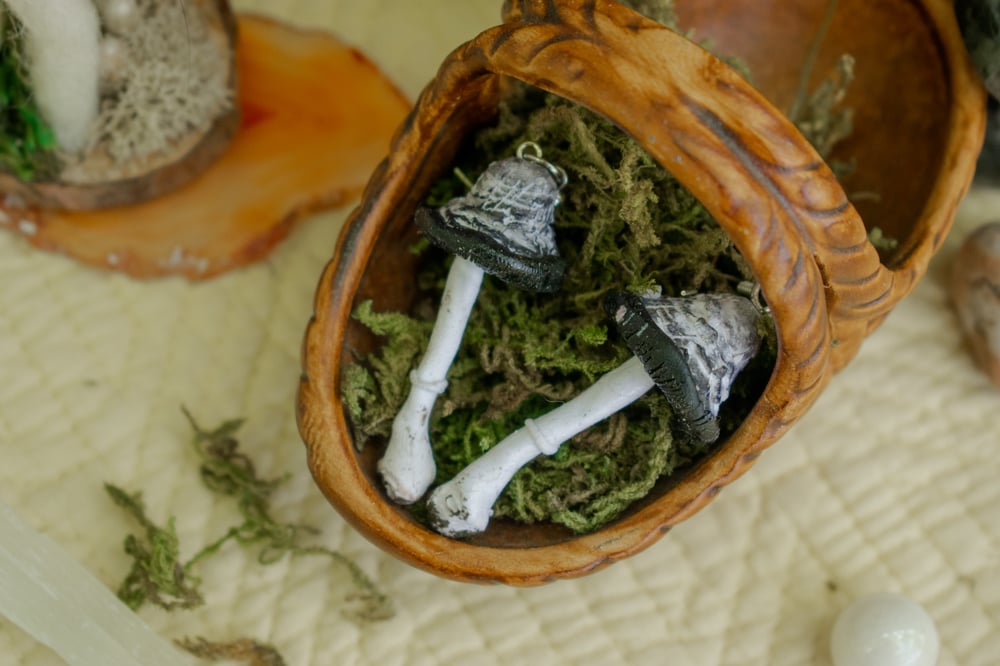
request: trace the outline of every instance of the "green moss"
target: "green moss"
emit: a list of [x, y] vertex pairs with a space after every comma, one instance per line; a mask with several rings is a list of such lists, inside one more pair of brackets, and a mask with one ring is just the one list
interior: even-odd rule
[[199, 476], [211, 492], [235, 499], [242, 521], [202, 548], [187, 560], [182, 560], [173, 516], [163, 528], [148, 518], [141, 494], [128, 492], [111, 484], [104, 485], [113, 502], [133, 517], [142, 528], [142, 535], [127, 535], [124, 547], [133, 564], [118, 591], [118, 597], [131, 608], [138, 609], [148, 601], [167, 610], [196, 608], [205, 602], [200, 590], [201, 580], [193, 573], [200, 562], [218, 553], [228, 542], [235, 542], [246, 548], [256, 549], [258, 562], [265, 565], [273, 564], [286, 556], [323, 556], [348, 570], [355, 588], [348, 597], [354, 607], [344, 613], [350, 617], [361, 620], [388, 620], [394, 613], [392, 603], [358, 565], [340, 552], [308, 543], [308, 537], [316, 534], [316, 529], [304, 525], [279, 522], [271, 513], [271, 495], [286, 479], [282, 477], [269, 479], [260, 477], [252, 460], [240, 450], [236, 435], [244, 419], [227, 420], [212, 430], [203, 429], [187, 410], [182, 409], [194, 432], [192, 446], [199, 460]]
[[403, 380], [417, 363], [427, 345], [432, 327], [432, 322], [418, 321], [404, 314], [392, 312], [374, 313], [371, 301], [365, 301], [356, 308], [353, 316], [375, 334], [387, 338], [380, 354], [368, 355], [365, 366], [358, 364], [348, 365], [343, 376], [342, 395], [354, 428], [355, 442], [363, 442], [375, 435], [388, 435], [393, 418], [406, 397], [408, 386]]
[[868, 234], [868, 241], [882, 254], [890, 254], [898, 248], [899, 244], [898, 239], [886, 236], [880, 227], [873, 227]]
[[132, 560], [130, 571], [119, 587], [117, 594], [122, 601], [135, 611], [148, 601], [167, 610], [194, 608], [204, 603], [199, 587], [200, 580], [192, 575], [180, 562], [179, 543], [174, 524], [174, 518], [170, 519], [165, 527], [158, 526], [147, 517], [146, 508], [140, 493], [130, 493], [106, 482], [105, 489], [114, 503], [131, 515], [143, 529], [143, 536], [127, 535], [124, 544], [124, 551]]
[[[501, 104], [495, 124], [478, 130], [456, 160], [457, 169], [474, 180], [491, 161], [513, 155], [520, 142], [534, 141], [544, 148], [545, 158], [565, 169], [569, 177], [555, 220], [558, 243], [570, 265], [562, 289], [554, 294], [530, 294], [486, 276], [450, 376], [448, 390], [438, 401], [431, 422], [431, 437], [438, 466], [437, 482], [444, 482], [529, 419], [540, 415], [571, 398], [629, 357], [630, 352], [610, 330], [601, 303], [610, 290], [642, 291], [659, 285], [667, 296], [687, 291], [708, 292], [731, 291], [753, 276], [732, 242], [699, 202], [625, 134], [608, 121], [571, 102], [525, 87]], [[554, 456], [538, 458], [516, 475], [494, 507], [494, 515], [523, 522], [552, 521], [580, 533], [598, 528], [652, 489], [655, 483], [705, 451], [670, 430], [671, 409], [658, 391], [652, 391], [627, 409], [566, 443]], [[387, 336], [383, 349], [346, 368], [342, 392], [360, 444], [390, 435], [392, 422], [409, 389], [407, 373], [420, 359], [436, 307], [418, 309], [427, 316], [375, 312], [376, 304], [365, 302], [354, 316], [378, 335]], [[724, 437], [739, 425], [768, 382], [776, 355], [776, 340], [771, 319], [762, 317], [763, 348], [738, 379], [719, 417]], [[840, 103], [847, 75], [807, 99], [799, 122], [827, 151], [844, 135], [833, 107]], [[436, 248], [424, 248], [419, 284], [438, 299], [451, 260]], [[457, 174], [443, 179], [429, 193], [426, 204], [438, 207], [467, 188]]]
[[955, 4], [955, 14], [961, 27], [964, 40], [974, 64], [981, 75], [987, 88], [994, 97], [1000, 98], [1000, 2], [996, 0], [957, 0]]
[[[828, 159], [836, 145], [851, 135], [853, 131], [853, 109], [840, 106], [854, 77], [854, 58], [846, 53], [838, 59], [834, 71], [818, 85], [811, 95], [803, 96], [802, 101], [794, 115], [790, 116], [802, 133], [810, 140], [821, 156]], [[853, 171], [853, 166], [850, 162], [832, 161], [828, 164], [838, 177], [846, 175]]]
[[51, 175], [57, 167], [55, 153], [56, 142], [52, 130], [43, 119], [34, 102], [22, 63], [21, 52], [22, 30], [13, 17], [0, 14], [0, 168], [12, 173], [20, 180], [28, 182]]

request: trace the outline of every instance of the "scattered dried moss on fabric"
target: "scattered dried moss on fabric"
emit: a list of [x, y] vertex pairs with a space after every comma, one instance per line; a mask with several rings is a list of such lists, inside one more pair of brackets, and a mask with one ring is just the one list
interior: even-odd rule
[[[455, 362], [448, 375], [448, 391], [438, 400], [431, 422], [431, 438], [438, 467], [437, 482], [444, 482], [530, 418], [548, 412], [629, 358], [630, 352], [610, 331], [601, 301], [612, 290], [642, 291], [661, 286], [664, 293], [735, 291], [739, 282], [754, 280], [746, 263], [727, 236], [699, 202], [625, 134], [609, 122], [572, 102], [525, 87], [502, 103], [495, 125], [481, 129], [457, 159], [457, 168], [473, 180], [491, 161], [513, 155], [521, 142], [534, 141], [543, 148], [545, 159], [564, 168], [570, 177], [554, 217], [558, 244], [569, 267], [562, 289], [556, 294], [530, 294], [486, 276]], [[670, 431], [670, 406], [656, 390], [650, 392], [631, 407], [569, 441], [552, 457], [540, 457], [517, 474], [496, 503], [493, 515], [525, 522], [552, 521], [579, 533], [597, 529], [651, 490], [657, 481], [703, 452]], [[409, 391], [408, 371], [420, 362], [451, 259], [435, 248], [426, 248], [419, 283], [429, 299], [415, 308], [422, 316], [377, 311], [377, 303], [364, 302], [354, 311], [355, 319], [385, 339], [384, 347], [345, 369], [341, 392], [359, 443], [389, 436], [393, 419]], [[850, 130], [850, 117], [837, 110], [851, 73], [848, 60], [836, 77], [806, 99], [799, 115], [800, 127], [825, 154]], [[762, 350], [738, 378], [720, 416], [723, 434], [737, 427], [754, 403], [769, 378], [777, 351], [772, 321], [761, 317]], [[429, 194], [426, 205], [439, 206], [467, 189], [458, 176], [442, 179]]]
[[257, 548], [257, 560], [264, 565], [276, 562], [288, 553], [293, 556], [316, 555], [327, 557], [349, 571], [355, 590], [346, 597], [353, 605], [345, 614], [356, 619], [369, 620], [389, 619], [394, 614], [392, 603], [356, 563], [337, 551], [305, 543], [302, 539], [316, 534], [316, 530], [308, 526], [279, 522], [271, 515], [270, 498], [285, 478], [265, 479], [259, 476], [251, 459], [240, 451], [235, 435], [243, 423], [242, 419], [229, 420], [212, 430], [203, 430], [185, 408], [184, 412], [194, 432], [192, 445], [200, 460], [199, 473], [204, 484], [215, 493], [234, 498], [243, 521], [205, 546], [186, 561], [182, 560], [173, 517], [162, 528], [149, 519], [140, 494], [127, 492], [110, 484], [104, 485], [112, 500], [132, 516], [144, 528], [143, 536], [129, 535], [125, 542], [125, 551], [132, 559], [132, 568], [119, 588], [118, 595], [130, 608], [137, 609], [147, 601], [168, 610], [193, 608], [204, 604], [199, 580], [193, 572], [200, 561], [220, 551], [227, 542], [235, 541], [243, 546]]

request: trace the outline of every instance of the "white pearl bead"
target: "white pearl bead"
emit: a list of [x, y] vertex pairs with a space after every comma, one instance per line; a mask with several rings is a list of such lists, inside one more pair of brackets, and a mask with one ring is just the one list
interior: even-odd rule
[[833, 628], [831, 639], [831, 650], [834, 666], [932, 666], [936, 664], [939, 651], [939, 639], [933, 621], [921, 606], [900, 595], [887, 593], [881, 593], [858, 599], [842, 611]]
[[103, 0], [99, 5], [104, 27], [110, 32], [121, 35], [126, 33], [137, 25], [139, 20], [139, 10], [135, 0]]

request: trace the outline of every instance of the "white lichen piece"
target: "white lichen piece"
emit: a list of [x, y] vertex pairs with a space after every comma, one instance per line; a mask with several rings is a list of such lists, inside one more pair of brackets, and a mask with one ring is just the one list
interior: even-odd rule
[[100, 22], [96, 8], [91, 0], [5, 0], [9, 9], [23, 25], [26, 63], [34, 96], [40, 112], [51, 127], [60, 148], [68, 152], [77, 152], [85, 146], [91, 126], [99, 112], [99, 54]]
[[517, 472], [539, 455], [554, 455], [564, 442], [623, 409], [656, 386], [639, 359], [633, 356], [619, 367], [607, 373], [572, 400], [536, 419], [528, 419], [523, 427], [514, 432], [464, 468], [454, 477], [434, 490], [428, 501], [432, 524], [436, 531], [448, 537], [463, 537], [484, 531], [489, 523], [495, 502]]

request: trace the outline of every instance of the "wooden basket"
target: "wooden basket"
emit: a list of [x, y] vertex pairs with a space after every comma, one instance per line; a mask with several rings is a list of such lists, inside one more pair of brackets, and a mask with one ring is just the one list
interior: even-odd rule
[[[373, 176], [318, 285], [314, 318], [305, 334], [298, 416], [312, 474], [331, 503], [370, 540], [407, 562], [448, 578], [526, 585], [585, 574], [649, 546], [670, 527], [705, 506], [723, 486], [739, 476], [809, 408], [834, 373], [852, 358], [861, 342], [920, 278], [944, 237], [971, 179], [984, 128], [984, 92], [968, 61], [949, 3], [944, 0], [841, 0], [816, 70], [825, 72], [842, 52], [856, 56], [858, 76], [850, 92], [857, 130], [842, 152], [856, 160], [859, 169], [842, 185], [799, 132], [768, 99], [783, 107], [791, 100], [808, 46], [825, 11], [825, 0], [789, 4], [775, 0], [677, 0], [680, 25], [748, 62], [760, 91], [700, 46], [612, 1], [511, 1], [504, 6], [504, 23], [477, 36], [451, 53], [397, 134], [390, 153]], [[743, 423], [712, 455], [679, 478], [664, 478], [650, 494], [605, 528], [580, 537], [550, 525], [521, 526], [496, 520], [485, 533], [468, 541], [455, 541], [432, 532], [386, 498], [374, 471], [381, 446], [356, 451], [340, 396], [341, 364], [353, 362], [351, 350], [372, 342], [349, 316], [357, 301], [377, 296], [378, 307], [407, 309], [415, 296], [415, 260], [406, 249], [416, 236], [411, 216], [431, 186], [448, 168], [464, 138], [492, 119], [508, 76], [587, 106], [622, 127], [704, 204], [746, 258], [773, 312], [780, 346], [777, 362], [766, 390]], [[897, 250], [883, 261], [866, 234], [875, 226], [901, 241]], [[878, 191], [880, 199], [852, 205], [844, 190]]]
[[[91, 210], [136, 204], [175, 191], [198, 176], [222, 155], [238, 130], [240, 121], [239, 107], [235, 103], [222, 110], [205, 130], [181, 138], [168, 151], [145, 158], [141, 167], [131, 166], [137, 173], [124, 177], [115, 174], [85, 182], [73, 182], [59, 179], [22, 182], [13, 174], [0, 169], [0, 192], [18, 202], [18, 208], [29, 207], [59, 210]], [[228, 0], [201, 0], [197, 11], [204, 14], [204, 29], [215, 42], [226, 47], [219, 51], [228, 51], [228, 88], [236, 91], [235, 45], [237, 32], [236, 20]]]

